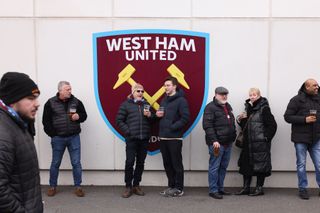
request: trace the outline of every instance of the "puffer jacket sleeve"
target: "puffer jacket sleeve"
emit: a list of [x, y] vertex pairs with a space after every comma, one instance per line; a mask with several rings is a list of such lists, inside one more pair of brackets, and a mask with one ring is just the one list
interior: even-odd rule
[[263, 121], [265, 128], [265, 136], [266, 136], [268, 141], [271, 141], [275, 134], [277, 129], [277, 124], [271, 111], [269, 107], [265, 107], [262, 112]]
[[50, 137], [53, 137], [57, 135], [55, 130], [53, 126], [53, 120], [52, 122], [53, 112], [49, 101], [47, 101], [44, 106], [43, 117], [42, 116], [42, 121], [44, 128], [45, 133]]
[[126, 122], [128, 114], [128, 112], [126, 106], [126, 102], [125, 102], [123, 103], [122, 103], [117, 114], [116, 119], [116, 124], [125, 135], [128, 136], [130, 133], [129, 127], [127, 123]]
[[24, 213], [25, 211], [24, 207], [21, 204], [16, 198], [13, 194], [12, 190], [9, 187], [9, 180], [12, 173], [12, 169], [14, 168], [15, 159], [14, 156], [15, 150], [13, 145], [11, 141], [3, 139], [0, 139], [0, 212], [3, 213]]
[[305, 124], [305, 116], [303, 115], [298, 115], [299, 108], [298, 99], [295, 97], [291, 99], [288, 105], [285, 113], [284, 116], [285, 121], [292, 124]]
[[203, 128], [205, 132], [206, 136], [206, 139], [207, 143], [211, 144], [216, 141], [218, 141], [216, 133], [214, 127], [214, 122], [215, 118], [214, 117], [214, 113], [212, 110], [211, 104], [208, 104], [205, 108], [203, 118]]
[[79, 101], [78, 99], [79, 103], [77, 107], [77, 112], [79, 116], [79, 120], [77, 122], [81, 123], [85, 121], [87, 118], [87, 114], [85, 108], [83, 104], [80, 100]]

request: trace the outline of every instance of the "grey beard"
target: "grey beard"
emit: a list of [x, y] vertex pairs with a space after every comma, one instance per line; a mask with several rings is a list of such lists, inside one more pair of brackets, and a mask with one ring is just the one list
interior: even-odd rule
[[227, 100], [223, 101], [218, 100], [218, 103], [222, 105], [225, 105], [227, 102]]

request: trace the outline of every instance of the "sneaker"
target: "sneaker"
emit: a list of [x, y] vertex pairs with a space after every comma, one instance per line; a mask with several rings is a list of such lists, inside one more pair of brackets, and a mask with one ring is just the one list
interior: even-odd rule
[[160, 192], [160, 195], [164, 196], [168, 196], [170, 190], [171, 190], [173, 189], [169, 187], [169, 188], [166, 189]]
[[131, 187], [126, 187], [126, 189], [122, 195], [123, 198], [129, 198], [132, 194], [133, 193]]
[[135, 186], [137, 187], [133, 187], [132, 190], [133, 193], [140, 196], [144, 196], [145, 194], [139, 186]]
[[223, 199], [223, 195], [222, 195], [217, 192], [213, 192], [215, 193], [209, 193], [209, 196], [215, 199]]
[[76, 189], [74, 193], [75, 193], [77, 197], [84, 197], [85, 195], [85, 194], [81, 187], [76, 187]]
[[170, 190], [168, 194], [169, 196], [174, 197], [179, 197], [183, 196], [184, 192], [185, 191], [181, 190], [175, 188], [171, 190]]
[[299, 196], [301, 199], [308, 200], [309, 199], [309, 195], [307, 190], [305, 189], [301, 189], [303, 190], [299, 190]]
[[47, 192], [47, 195], [50, 197], [56, 196], [54, 195], [58, 192], [57, 191], [55, 187], [50, 187]]

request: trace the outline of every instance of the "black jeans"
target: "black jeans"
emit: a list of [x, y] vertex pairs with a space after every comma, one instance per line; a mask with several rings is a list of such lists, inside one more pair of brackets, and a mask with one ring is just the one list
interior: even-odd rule
[[[148, 140], [140, 140], [126, 139], [126, 151], [125, 172], [125, 179], [126, 187], [132, 187], [139, 186], [140, 181], [141, 181], [143, 170], [144, 172], [144, 166], [145, 160], [147, 153]], [[135, 161], [136, 163], [135, 169], [133, 169], [133, 168]]]
[[184, 170], [182, 160], [182, 140], [161, 140], [160, 143], [160, 149], [162, 156], [163, 160], [163, 164], [165, 169], [168, 180], [168, 187], [172, 188], [176, 188], [180, 190], [183, 190], [184, 186]]

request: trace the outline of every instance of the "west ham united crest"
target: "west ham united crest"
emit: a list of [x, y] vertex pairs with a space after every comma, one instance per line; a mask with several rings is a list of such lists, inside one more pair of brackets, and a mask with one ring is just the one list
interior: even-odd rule
[[[115, 122], [117, 113], [120, 105], [127, 97], [131, 91], [131, 86], [136, 83], [142, 84], [145, 90], [144, 97], [150, 104], [153, 109], [157, 110], [161, 101], [165, 94], [163, 86], [164, 79], [169, 76], [173, 76], [177, 78], [180, 87], [184, 92], [189, 105], [191, 115], [189, 124], [185, 127], [184, 138], [190, 133], [199, 120], [201, 116], [206, 103], [208, 84], [209, 54], [209, 34], [205, 33], [189, 31], [165, 30], [127, 30], [125, 31], [116, 31], [97, 33], [93, 34], [94, 73], [95, 93], [98, 106], [101, 114], [105, 122], [112, 131], [120, 138], [124, 141], [123, 133], [117, 128]], [[152, 155], [159, 152], [157, 124], [156, 122], [153, 127], [153, 134], [149, 142], [148, 153]]]

